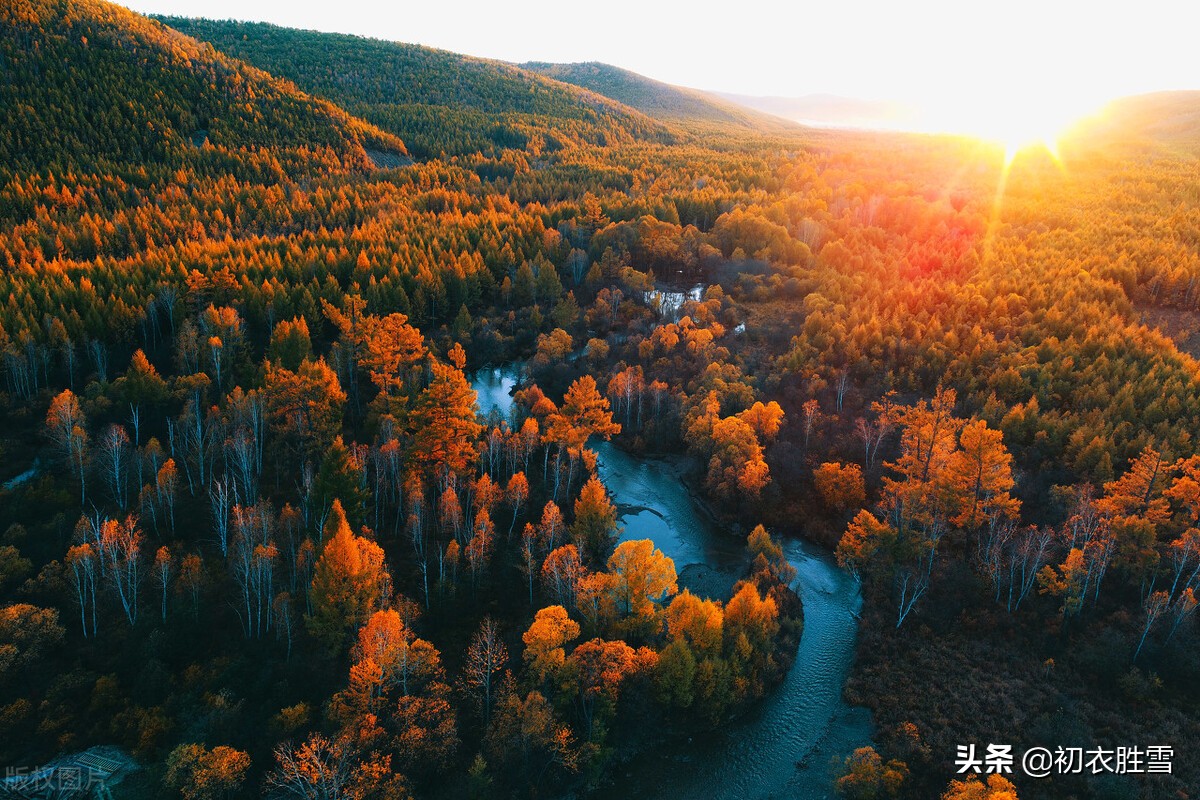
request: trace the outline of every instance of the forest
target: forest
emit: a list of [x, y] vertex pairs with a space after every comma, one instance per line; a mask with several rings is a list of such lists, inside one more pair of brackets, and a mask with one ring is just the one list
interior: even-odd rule
[[[615, 78], [584, 89], [540, 72], [421, 47], [256, 24], [140, 16], [103, 0], [14, 0], [0, 6], [0, 728], [0, 765], [37, 765], [96, 746], [118, 747], [140, 767], [114, 791], [118, 797], [482, 798], [603, 797], [628, 763], [752, 717], [792, 668], [806, 615], [785, 548], [797, 537], [822, 545], [862, 589], [862, 613], [845, 701], [871, 711], [872, 740], [847, 752], [820, 752], [839, 798], [1188, 798], [1200, 787], [1200, 652], [1195, 612], [1200, 606], [1200, 191], [1193, 177], [1200, 132], [1185, 126], [1200, 99], [1185, 92], [1117, 106], [1103, 125], [1080, 126], [1054, 155], [945, 136], [807, 129], [758, 120]], [[746, 565], [727, 585], [699, 578], [651, 540], [626, 536], [628, 514], [599, 476], [601, 445], [677, 474]], [[957, 775], [958, 744], [1174, 747], [1173, 771], [1159, 774]], [[508, 412], [483, 406], [476, 376], [500, 367], [518, 376]]]

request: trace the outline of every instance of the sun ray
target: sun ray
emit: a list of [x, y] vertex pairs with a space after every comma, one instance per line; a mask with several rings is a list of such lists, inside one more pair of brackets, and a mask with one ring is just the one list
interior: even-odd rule
[[992, 255], [992, 249], [997, 229], [1000, 223], [1000, 216], [1005, 191], [1012, 168], [1012, 159], [1009, 155], [1006, 147], [1005, 158], [999, 174], [997, 185], [994, 193], [990, 212], [982, 246], [981, 263], [985, 265], [990, 262]]

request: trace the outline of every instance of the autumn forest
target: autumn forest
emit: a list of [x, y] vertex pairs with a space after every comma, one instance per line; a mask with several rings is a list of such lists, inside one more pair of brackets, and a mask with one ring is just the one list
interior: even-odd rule
[[[28, 770], [89, 751], [126, 761], [112, 797], [380, 799], [693, 796], [656, 775], [699, 743], [771, 732], [771, 709], [795, 706], [813, 640], [834, 625], [846, 633], [844, 660], [827, 675], [829, 712], [746, 786], [711, 787], [711, 797], [811, 796], [789, 780], [848, 799], [1192, 798], [1200, 780], [1200, 189], [1195, 181], [1200, 95], [1154, 95], [1114, 103], [1105, 124], [1080, 124], [1055, 152], [1017, 152], [961, 137], [806, 128], [600, 73], [528, 69], [412, 45], [254, 24], [142, 16], [101, 0], [10, 0], [0, 5], [0, 760], [0, 794], [34, 798]], [[1174, 747], [1171, 773], [988, 774], [957, 769], [959, 745]], [[847, 589], [834, 616], [812, 595], [816, 570]], [[843, 713], [860, 714], [867, 731], [828, 735]]]

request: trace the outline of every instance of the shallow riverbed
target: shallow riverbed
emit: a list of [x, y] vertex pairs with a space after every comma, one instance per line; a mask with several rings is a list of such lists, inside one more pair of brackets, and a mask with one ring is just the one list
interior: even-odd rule
[[[853, 661], [861, 597], [856, 580], [838, 568], [826, 550], [798, 538], [784, 541], [785, 552], [798, 573], [793, 585], [804, 603], [804, 630], [795, 662], [783, 683], [749, 714], [716, 733], [643, 754], [622, 767], [601, 796], [613, 798], [733, 798], [799, 798], [816, 800], [834, 796], [830, 763], [871, 742], [871, 720], [867, 710], [850, 708], [842, 699], [842, 689]], [[593, 442], [599, 458], [599, 474], [621, 513], [622, 540], [648, 538], [674, 561], [684, 583], [696, 591], [732, 585], [748, 564], [742, 543], [715, 524], [693, 500], [675, 470], [662, 461], [635, 457], [606, 442]], [[473, 378], [480, 408], [485, 414], [493, 408], [508, 417], [519, 372], [510, 367], [479, 371]]]

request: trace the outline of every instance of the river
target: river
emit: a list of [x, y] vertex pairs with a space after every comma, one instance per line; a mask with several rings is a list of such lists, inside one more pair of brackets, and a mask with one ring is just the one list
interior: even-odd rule
[[[599, 794], [605, 798], [756, 800], [763, 798], [795, 798], [805, 800], [833, 797], [831, 761], [871, 743], [872, 721], [866, 709], [848, 707], [841, 694], [853, 661], [861, 597], [856, 580], [840, 569], [824, 549], [800, 539], [786, 539], [783, 548], [798, 573], [793, 586], [803, 601], [804, 629], [795, 662], [781, 685], [744, 717], [714, 733], [652, 751], [618, 768], [614, 781]], [[621, 540], [650, 538], [676, 565], [684, 584], [700, 578], [696, 585], [730, 585], [745, 571], [747, 560], [742, 542], [722, 531], [694, 501], [672, 468], [659, 461], [634, 457], [608, 442], [595, 442], [599, 474], [618, 508], [623, 529]], [[496, 409], [507, 418], [512, 412], [511, 392], [519, 377], [516, 368], [482, 369], [472, 380], [483, 413]]]
[[41, 464], [40, 459], [35, 458], [31, 466], [22, 473], [3, 483], [3, 490], [12, 490], [30, 481], [39, 475], [41, 471]]

